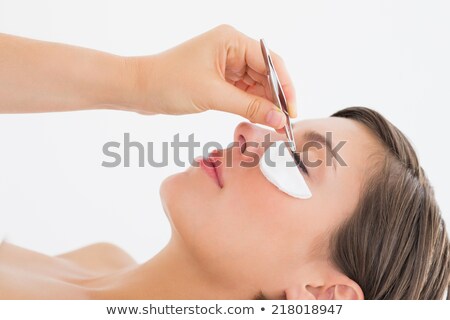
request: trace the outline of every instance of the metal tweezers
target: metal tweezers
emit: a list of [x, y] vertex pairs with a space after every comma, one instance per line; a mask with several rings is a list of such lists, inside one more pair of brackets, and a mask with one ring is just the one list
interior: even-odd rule
[[268, 49], [263, 39], [260, 39], [260, 41], [262, 52], [266, 66], [268, 82], [272, 93], [272, 97], [273, 101], [280, 109], [286, 116], [286, 123], [284, 127], [285, 131], [287, 137], [289, 142], [289, 146], [292, 152], [295, 153], [296, 147], [291, 123], [287, 108], [287, 101], [277, 74], [271, 57]]

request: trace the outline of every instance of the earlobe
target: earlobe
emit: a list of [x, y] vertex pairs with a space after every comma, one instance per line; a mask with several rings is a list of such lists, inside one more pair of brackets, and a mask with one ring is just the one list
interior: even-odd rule
[[307, 270], [304, 272], [309, 276], [302, 279], [285, 290], [286, 299], [289, 300], [364, 300], [364, 294], [359, 284], [328, 263], [322, 266], [319, 264], [315, 264], [314, 267]]
[[307, 285], [308, 286], [295, 286], [285, 290], [286, 298], [288, 300], [364, 300], [364, 295], [359, 285], [355, 282], [350, 280], [348, 283], [344, 284], [332, 285], [327, 288], [323, 286], [315, 287]]
[[334, 300], [364, 300], [364, 296], [362, 291], [360, 287], [355, 283], [347, 285], [343, 284], [335, 285], [332, 287], [330, 289], [332, 295], [331, 299]]

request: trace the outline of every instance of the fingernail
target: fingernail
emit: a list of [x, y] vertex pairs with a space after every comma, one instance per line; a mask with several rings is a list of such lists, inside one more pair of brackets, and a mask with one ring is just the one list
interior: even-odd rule
[[277, 128], [281, 128], [284, 124], [284, 117], [285, 117], [283, 113], [277, 109], [272, 109], [272, 110], [268, 112], [265, 119], [267, 124], [272, 127]]
[[298, 116], [297, 111], [297, 107], [296, 103], [291, 103], [290, 108], [291, 111], [292, 109], [292, 116], [290, 117], [295, 118]]

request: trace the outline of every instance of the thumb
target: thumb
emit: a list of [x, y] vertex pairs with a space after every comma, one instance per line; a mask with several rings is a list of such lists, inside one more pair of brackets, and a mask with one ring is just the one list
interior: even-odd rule
[[229, 83], [226, 83], [226, 86], [221, 85], [218, 93], [212, 95], [214, 99], [211, 109], [228, 112], [243, 116], [253, 123], [257, 123], [269, 126], [275, 129], [280, 129], [285, 125], [286, 121], [285, 115], [278, 107], [268, 100], [260, 96], [250, 94], [236, 87]]

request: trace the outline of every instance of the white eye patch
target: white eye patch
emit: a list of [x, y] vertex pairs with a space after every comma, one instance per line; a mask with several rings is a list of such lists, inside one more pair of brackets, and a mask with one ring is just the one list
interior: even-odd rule
[[284, 141], [277, 141], [269, 147], [267, 149], [260, 159], [260, 169], [267, 180], [273, 184], [279, 189], [285, 193], [293, 197], [303, 199], [307, 199], [312, 197], [312, 194], [307, 185], [304, 178], [296, 164], [294, 159]]

